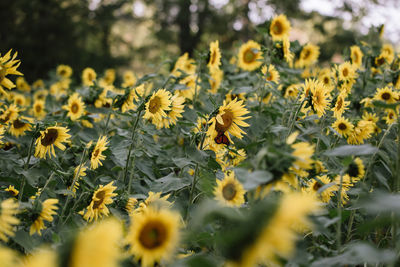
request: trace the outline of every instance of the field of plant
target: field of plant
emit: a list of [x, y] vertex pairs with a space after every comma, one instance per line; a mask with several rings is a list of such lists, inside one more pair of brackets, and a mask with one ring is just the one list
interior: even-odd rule
[[208, 51], [197, 51], [192, 58], [185, 54], [154, 67], [154, 72], [139, 77], [129, 70], [119, 75], [113, 68], [99, 74], [89, 67], [83, 70], [80, 81], [71, 77], [75, 71], [66, 65], [60, 65], [45, 79], [28, 84], [18, 69], [21, 63], [16, 51], [0, 51], [0, 264], [5, 267], [37, 267], [198, 266], [384, 266], [399, 266], [400, 194], [400, 130], [398, 117], [400, 100], [400, 58], [391, 44], [382, 41], [379, 30], [371, 30], [369, 35], [344, 51], [340, 63], [319, 63], [319, 46], [310, 43], [302, 45], [297, 41], [289, 41], [290, 22], [283, 14], [271, 19], [268, 28], [258, 28], [258, 35], [229, 51], [220, 50], [218, 41], [211, 40]]

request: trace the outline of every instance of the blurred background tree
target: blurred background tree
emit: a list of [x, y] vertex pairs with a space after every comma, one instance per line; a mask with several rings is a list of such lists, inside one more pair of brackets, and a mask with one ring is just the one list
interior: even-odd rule
[[89, 66], [100, 72], [109, 67], [130, 68], [139, 74], [149, 71], [165, 59], [187, 52], [192, 55], [195, 49], [207, 49], [208, 42], [218, 39], [224, 49], [231, 49], [235, 43], [262, 36], [256, 34], [256, 27], [267, 27], [268, 20], [275, 14], [285, 13], [293, 24], [292, 38], [298, 40], [303, 44], [309, 41], [321, 45], [320, 61], [328, 60], [353, 44], [359, 39], [357, 24], [367, 14], [371, 5], [389, 5], [397, 0], [377, 0], [357, 1], [343, 0], [334, 2], [335, 14], [321, 14], [306, 7], [312, 5], [325, 5], [327, 0], [322, 1], [310, 0], [1, 0], [0, 5], [0, 53], [5, 53], [11, 48], [19, 52], [19, 57], [22, 61], [21, 69], [29, 82], [44, 77], [59, 64], [67, 64], [74, 68], [75, 76], [79, 76], [82, 69]]

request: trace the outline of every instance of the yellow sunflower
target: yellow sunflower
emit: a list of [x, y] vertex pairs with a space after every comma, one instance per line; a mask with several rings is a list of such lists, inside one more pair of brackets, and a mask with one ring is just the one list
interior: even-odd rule
[[85, 105], [81, 97], [78, 93], [74, 93], [69, 97], [67, 105], [62, 106], [63, 109], [68, 111], [67, 115], [72, 121], [76, 121], [77, 120], [84, 114], [85, 110]]
[[183, 72], [190, 75], [190, 74], [194, 74], [196, 70], [195, 60], [194, 59], [190, 59], [188, 53], [184, 53], [183, 55], [178, 58], [171, 73], [171, 75], [178, 77], [181, 76], [182, 72]]
[[305, 83], [302, 98], [305, 102], [304, 105], [305, 107], [309, 106], [312, 110], [316, 112], [319, 117], [322, 117], [325, 113], [325, 111], [330, 103], [330, 96], [323, 83], [318, 80], [314, 80], [308, 79]]
[[365, 172], [365, 168], [362, 160], [358, 157], [356, 157], [350, 164], [347, 169], [345, 174], [347, 174], [350, 178], [351, 183], [355, 183], [363, 178], [364, 178]]
[[20, 110], [16, 105], [12, 104], [7, 107], [5, 105], [5, 109], [1, 108], [0, 109], [0, 124], [8, 125], [9, 124], [14, 121], [18, 116], [18, 112], [19, 114]]
[[345, 110], [347, 110], [350, 103], [350, 101], [346, 101], [347, 93], [344, 91], [342, 91], [338, 96], [334, 108], [333, 106], [332, 110], [334, 113], [334, 117], [339, 118], [337, 117], [341, 117]]
[[35, 90], [33, 97], [35, 102], [37, 100], [41, 100], [45, 101], [48, 94], [49, 93], [48, 90], [44, 89], [40, 89], [36, 91]]
[[13, 185], [8, 185], [10, 186], [3, 191], [5, 191], [9, 193], [12, 197], [16, 197], [19, 193], [20, 192], [16, 189], [15, 189]]
[[209, 79], [210, 87], [211, 87], [209, 91], [210, 92], [215, 95], [220, 87], [220, 86], [223, 79], [224, 71], [218, 68], [217, 69], [213, 69], [210, 73], [211, 78]]
[[179, 242], [180, 236], [179, 232], [180, 226], [180, 218], [179, 214], [167, 209], [157, 209], [148, 208], [142, 213], [132, 213], [131, 224], [126, 239], [130, 245], [130, 252], [134, 255], [136, 259], [141, 261], [141, 266], [144, 267], [152, 266], [156, 263], [168, 262], [171, 258]]
[[16, 251], [7, 247], [0, 245], [0, 257], [2, 264], [3, 267], [10, 267], [21, 266], [21, 262], [19, 256]]
[[377, 90], [373, 98], [375, 100], [383, 101], [389, 104], [397, 103], [396, 102], [399, 97], [399, 94], [391, 89], [391, 88], [387, 86], [383, 88], [377, 88]]
[[[194, 75], [190, 75], [180, 80], [179, 83], [186, 86], [186, 88], [181, 90], [177, 90], [177, 91], [179, 95], [188, 99], [192, 100], [194, 96], [196, 88], [196, 77], [198, 77]], [[201, 89], [200, 88], [198, 85], [197, 90]]]
[[123, 80], [122, 87], [130, 87], [134, 86], [137, 80], [133, 71], [127, 70], [129, 71], [125, 71], [123, 75]]
[[355, 46], [351, 46], [350, 51], [351, 49], [351, 53], [350, 57], [351, 57], [352, 64], [358, 68], [360, 68], [362, 66], [362, 62], [363, 54], [359, 46], [353, 45]]
[[53, 220], [53, 215], [57, 214], [56, 210], [59, 208], [55, 205], [60, 201], [57, 199], [48, 199], [41, 203], [41, 211], [37, 214], [37, 218], [34, 221], [30, 228], [30, 235], [33, 235], [35, 232], [41, 235], [41, 230], [46, 228], [44, 224], [44, 221], [52, 222]]
[[370, 138], [374, 132], [375, 131], [374, 124], [373, 122], [364, 120], [360, 120], [354, 128], [354, 129], [347, 139], [348, 144], [363, 144], [365, 140]]
[[[68, 190], [71, 190], [74, 194], [76, 191], [79, 187], [79, 182], [78, 182], [81, 178], [86, 176], [86, 173], [87, 167], [78, 165], [74, 170], [74, 173], [71, 180], [71, 184], [69, 187], [68, 185]], [[72, 183], [75, 178], [75, 183], [73, 188], [71, 188], [72, 186]], [[78, 172], [79, 169], [79, 174]]]
[[91, 203], [87, 206], [86, 211], [81, 211], [80, 213], [86, 221], [90, 222], [94, 219], [96, 221], [103, 216], [109, 216], [109, 210], [106, 205], [113, 203], [112, 197], [118, 195], [113, 191], [118, 187], [111, 185], [114, 183], [111, 182], [105, 186], [101, 185], [99, 187], [93, 194]]
[[262, 65], [262, 60], [261, 62], [262, 57], [261, 46], [253, 40], [249, 40], [249, 41], [241, 46], [239, 50], [238, 57], [238, 66], [244, 70], [251, 71], [255, 70], [256, 69]]
[[339, 76], [339, 80], [342, 81], [347, 82], [351, 81], [356, 78], [357, 74], [356, 72], [356, 68], [349, 62], [347, 61], [339, 65], [338, 70]]
[[299, 91], [299, 85], [297, 84], [292, 84], [288, 86], [285, 90], [284, 96], [285, 98], [296, 99], [298, 95]]
[[94, 85], [94, 82], [92, 81], [96, 80], [97, 75], [95, 71], [91, 68], [85, 68], [82, 73], [82, 81], [83, 85], [87, 86], [91, 86]]
[[210, 43], [210, 50], [209, 54], [210, 56], [209, 61], [207, 65], [210, 70], [218, 68], [221, 64], [221, 53], [219, 48], [219, 44], [218, 40], [215, 41]]
[[9, 131], [14, 137], [24, 136], [26, 131], [30, 131], [32, 127], [33, 119], [28, 117], [22, 116], [20, 116], [11, 123], [11, 128], [10, 126]]
[[2, 139], [4, 136], [5, 131], [5, 127], [4, 127], [0, 125], [0, 145], [2, 145], [3, 144]]
[[137, 198], [131, 197], [127, 200], [127, 202], [125, 206], [125, 208], [128, 213], [129, 214], [133, 213], [135, 209], [135, 207], [138, 202]]
[[46, 159], [47, 153], [51, 159], [51, 155], [56, 156], [55, 153], [54, 146], [55, 146], [62, 150], [66, 148], [63, 142], [69, 142], [71, 136], [67, 133], [69, 130], [67, 127], [53, 126], [47, 128], [43, 131], [40, 132], [41, 136], [37, 138], [36, 142], [35, 155], [37, 157]]
[[245, 202], [244, 198], [245, 192], [241, 183], [236, 179], [233, 171], [225, 172], [225, 176], [223, 181], [217, 180], [217, 186], [214, 191], [215, 198], [222, 204], [229, 206], [241, 206]]
[[43, 100], [38, 100], [40, 99], [36, 100], [35, 101], [33, 105], [33, 113], [35, 117], [36, 118], [40, 120], [44, 118], [46, 115], [47, 114], [45, 110], [45, 101]]
[[338, 185], [334, 184], [326, 188], [321, 192], [319, 192], [320, 189], [326, 185], [327, 185], [333, 182], [330, 179], [327, 175], [321, 175], [323, 176], [318, 176], [314, 179], [310, 180], [307, 184], [307, 188], [306, 191], [311, 193], [318, 194], [322, 202], [327, 203], [329, 202], [332, 196], [334, 196], [334, 192], [338, 190]]
[[291, 27], [290, 23], [287, 18], [284, 14], [280, 14], [282, 15], [276, 16], [274, 17], [270, 25], [270, 31], [269, 31], [272, 37], [273, 41], [281, 41], [289, 36], [289, 34]]
[[103, 160], [107, 157], [101, 153], [109, 148], [107, 146], [109, 142], [108, 140], [107, 142], [107, 137], [105, 136], [100, 136], [95, 146], [91, 155], [91, 169], [97, 169], [98, 167], [103, 165], [101, 161], [102, 160]]
[[38, 249], [37, 249], [32, 253], [26, 256], [22, 259], [22, 264], [19, 266], [24, 267], [40, 267], [44, 266], [49, 267], [56, 267], [60, 265], [58, 264], [59, 260], [57, 254], [57, 252], [53, 249], [52, 251], [50, 248], [42, 247]]
[[16, 69], [20, 66], [20, 60], [18, 60], [14, 59], [18, 56], [16, 51], [11, 57], [11, 50], [10, 50], [3, 56], [0, 55], [0, 93], [8, 94], [4, 91], [3, 87], [4, 88], [11, 89], [15, 87], [15, 84], [6, 76], [9, 75], [24, 75]]
[[12, 97], [13, 103], [16, 105], [21, 107], [22, 106], [27, 106], [28, 104], [28, 100], [23, 94], [19, 94], [15, 93]]
[[290, 64], [289, 65], [291, 68], [292, 66], [294, 55], [290, 50], [290, 42], [288, 37], [284, 37], [282, 43], [282, 47], [285, 61]]
[[209, 122], [211, 124], [207, 132], [209, 136], [213, 136], [215, 139], [216, 134], [228, 132], [230, 134], [240, 139], [242, 138], [245, 133], [239, 126], [243, 127], [247, 127], [250, 125], [243, 121], [251, 117], [249, 116], [243, 117], [250, 113], [243, 104], [243, 100], [239, 100], [236, 98], [228, 103], [224, 99], [223, 105], [219, 109], [219, 111], [216, 117], [212, 117]]
[[390, 64], [393, 62], [394, 58], [395, 55], [393, 46], [390, 44], [385, 44], [382, 46], [381, 53], [387, 61], [389, 65]]
[[16, 86], [18, 90], [25, 92], [29, 92], [31, 91], [31, 87], [30, 86], [27, 82], [24, 77], [18, 77], [16, 80]]
[[312, 44], [306, 44], [302, 49], [300, 53], [300, 56], [298, 60], [297, 65], [302, 68], [304, 67], [308, 67], [317, 62], [320, 53], [319, 49], [321, 49], [317, 46]]
[[123, 237], [123, 231], [121, 223], [116, 219], [107, 219], [95, 224], [88, 226], [79, 232], [74, 242], [68, 261], [68, 267], [120, 267], [119, 262], [122, 258], [122, 254], [121, 245]]
[[273, 82], [277, 84], [279, 81], [280, 77], [279, 73], [276, 69], [274, 65], [273, 66], [272, 64], [267, 66], [265, 65], [263, 66], [261, 70], [264, 75], [265, 80], [269, 82]]
[[39, 79], [35, 81], [32, 85], [33, 89], [43, 89], [45, 87], [44, 83], [42, 79]]
[[59, 65], [56, 70], [57, 75], [62, 78], [67, 78], [71, 77], [72, 73], [72, 68], [70, 66], [66, 65]]
[[175, 93], [175, 95], [171, 97], [171, 110], [167, 113], [167, 117], [162, 119], [159, 123], [156, 124], [156, 127], [159, 129], [163, 127], [168, 128], [171, 126], [169, 125], [175, 125], [178, 120], [178, 119], [183, 117], [182, 114], [184, 111], [184, 106], [185, 98], [180, 96], [178, 95], [180, 94]]
[[385, 110], [386, 112], [386, 116], [382, 118], [385, 120], [385, 121], [387, 125], [390, 125], [396, 122], [397, 122], [398, 116], [395, 110], [391, 109], [387, 109]]
[[336, 121], [332, 124], [332, 128], [341, 135], [341, 136], [346, 137], [352, 134], [354, 127], [354, 125], [347, 119], [340, 116], [336, 118]]
[[18, 203], [12, 198], [8, 198], [10, 199], [3, 200], [0, 205], [0, 240], [2, 240], [5, 242], [9, 241], [8, 240], [8, 236], [14, 236], [14, 229], [13, 225], [17, 225], [20, 221], [16, 218], [16, 214], [19, 213], [18, 208]]
[[150, 120], [155, 124], [161, 122], [163, 118], [167, 117], [166, 111], [172, 110], [171, 109], [171, 93], [165, 90], [166, 89], [161, 89], [156, 92], [153, 93], [153, 94], [146, 104], [145, 109], [145, 113], [142, 118]]

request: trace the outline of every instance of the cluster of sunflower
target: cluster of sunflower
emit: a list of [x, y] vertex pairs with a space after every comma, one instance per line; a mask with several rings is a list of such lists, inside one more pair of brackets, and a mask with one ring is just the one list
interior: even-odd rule
[[[127, 69], [120, 77], [115, 69], [107, 69], [102, 76], [92, 68], [85, 68], [78, 77], [70, 66], [61, 65], [45, 79], [29, 84], [17, 69], [21, 63], [11, 51], [0, 57], [0, 253], [3, 266], [89, 266], [152, 266], [172, 264], [179, 266], [264, 266], [290, 264], [310, 265], [316, 260], [339, 253], [341, 228], [337, 227], [336, 239], [326, 232], [332, 231], [332, 220], [341, 226], [345, 221], [340, 212], [357, 201], [357, 194], [389, 188], [393, 181], [383, 175], [391, 172], [390, 155], [396, 156], [396, 152], [389, 150], [395, 139], [391, 130], [398, 126], [400, 95], [400, 58], [390, 44], [382, 44], [379, 38], [369, 43], [362, 41], [346, 50], [342, 62], [321, 68], [318, 62], [320, 50], [316, 44], [308, 43], [301, 45], [290, 37], [291, 23], [284, 14], [270, 20], [268, 27], [261, 30], [263, 43], [249, 40], [236, 49], [222, 53], [217, 40], [210, 43], [207, 53], [197, 53], [193, 58], [186, 53], [177, 58], [168, 68], [161, 67], [159, 72], [140, 76]], [[371, 149], [371, 144], [381, 150], [370, 155], [361, 149]], [[355, 214], [346, 229], [351, 234]], [[308, 256], [299, 261], [295, 250]]]

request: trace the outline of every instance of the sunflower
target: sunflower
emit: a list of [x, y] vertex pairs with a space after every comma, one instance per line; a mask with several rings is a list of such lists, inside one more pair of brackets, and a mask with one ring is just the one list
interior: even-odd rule
[[116, 219], [108, 219], [86, 227], [78, 233], [71, 250], [68, 261], [68, 267], [116, 267], [120, 266], [119, 263], [122, 257], [121, 252], [121, 244], [123, 236], [122, 223]]
[[332, 74], [330, 69], [326, 68], [322, 70], [321, 70], [319, 74], [318, 75], [318, 80], [320, 80], [324, 85], [329, 92], [331, 92], [334, 88], [335, 86], [332, 79]]
[[262, 65], [262, 60], [261, 62], [262, 57], [261, 46], [253, 40], [249, 40], [249, 41], [241, 46], [239, 50], [238, 57], [238, 66], [244, 70], [251, 71], [255, 70], [256, 69]]
[[315, 63], [318, 59], [320, 53], [319, 48], [318, 46], [311, 44], [307, 44], [301, 50], [299, 59], [297, 63], [299, 67], [308, 67]]
[[373, 122], [364, 120], [360, 120], [354, 128], [354, 129], [347, 139], [348, 144], [363, 144], [365, 140], [370, 138], [374, 132], [375, 131], [374, 124]]
[[[183, 85], [187, 88], [185, 88], [181, 90], [177, 90], [178, 94], [181, 96], [186, 98], [187, 99], [192, 100], [194, 96], [196, 88], [196, 77], [198, 76], [193, 75], [189, 75], [179, 81], [179, 84]], [[196, 89], [199, 90], [199, 87]]]
[[386, 124], [390, 125], [396, 122], [398, 117], [398, 116], [395, 110], [391, 109], [387, 109], [385, 110], [386, 112], [386, 116], [382, 118], [385, 120]]
[[104, 84], [105, 85], [112, 85], [115, 80], [116, 76], [116, 74], [115, 69], [106, 69], [104, 76], [101, 80], [100, 82]]
[[390, 44], [384, 44], [382, 47], [381, 51], [381, 55], [383, 55], [387, 62], [390, 64], [393, 62], [395, 54], [394, 51], [393, 46]]
[[333, 106], [332, 110], [334, 113], [334, 117], [339, 118], [337, 117], [341, 117], [345, 110], [348, 109], [348, 105], [350, 104], [350, 101], [345, 101], [347, 94], [345, 91], [342, 91], [338, 96], [334, 108]]
[[14, 121], [18, 116], [18, 114], [20, 111], [20, 110], [16, 105], [12, 104], [5, 108], [7, 109], [0, 108], [1, 115], [0, 113], [0, 124], [7, 125]]
[[356, 68], [348, 61], [345, 62], [339, 65], [338, 69], [338, 73], [339, 73], [338, 77], [340, 81], [348, 82], [353, 80], [357, 77]]
[[181, 76], [182, 72], [183, 72], [190, 75], [190, 74], [194, 74], [196, 71], [195, 59], [190, 59], [188, 53], [184, 53], [183, 55], [178, 58], [171, 73], [171, 75], [178, 77]]
[[159, 129], [163, 127], [168, 128], [171, 126], [169, 125], [175, 125], [180, 117], [181, 118], [182, 118], [182, 114], [184, 111], [184, 106], [185, 98], [180, 96], [176, 93], [175, 94], [175, 95], [171, 97], [171, 109], [168, 113], [166, 118], [163, 118], [160, 122], [155, 125]]
[[12, 97], [13, 103], [18, 106], [27, 106], [28, 104], [28, 100], [23, 94], [19, 94], [15, 93]]
[[316, 112], [319, 117], [322, 117], [325, 113], [325, 111], [330, 103], [330, 96], [323, 83], [318, 80], [315, 80], [307, 79], [303, 87], [304, 88], [302, 98], [303, 101], [305, 101], [304, 105], [305, 109], [308, 105], [312, 110]]
[[126, 99], [122, 105], [121, 107], [121, 111], [124, 113], [127, 111], [131, 110], [135, 110], [137, 106], [134, 103], [134, 101], [138, 99], [138, 97], [134, 88], [132, 88], [129, 92], [129, 93]]
[[349, 136], [353, 132], [354, 126], [349, 120], [340, 116], [339, 116], [333, 124], [332, 123], [332, 128], [342, 136], [345, 137]]
[[215, 41], [210, 43], [209, 61], [207, 65], [207, 66], [210, 70], [219, 68], [219, 67], [221, 64], [221, 53], [219, 48], [219, 44], [218, 40]]
[[373, 98], [374, 100], [383, 101], [389, 104], [391, 104], [395, 103], [399, 96], [397, 92], [393, 91], [392, 89], [387, 86], [383, 88], [377, 88], [377, 90]]
[[107, 137], [105, 136], [100, 136], [95, 146], [91, 155], [91, 169], [97, 169], [98, 167], [103, 165], [101, 161], [102, 160], [103, 160], [107, 157], [101, 153], [109, 148], [107, 146], [109, 142], [108, 140], [107, 142]]
[[127, 200], [125, 207], [125, 209], [128, 213], [129, 214], [133, 213], [135, 209], [135, 207], [138, 202], [137, 198], [131, 197]]
[[[295, 159], [295, 160], [292, 164], [295, 169], [308, 169], [312, 168], [312, 164], [313, 162], [312, 157], [314, 153], [315, 149], [315, 145], [314, 144], [310, 144], [307, 142], [300, 142], [296, 143], [290, 145], [293, 150], [292, 155]], [[290, 138], [289, 136], [288, 141]]]
[[105, 186], [101, 185], [99, 187], [93, 194], [91, 202], [86, 208], [86, 212], [82, 211], [80, 213], [86, 221], [91, 222], [94, 218], [97, 222], [97, 219], [102, 217], [103, 215], [108, 216], [109, 214], [109, 210], [106, 205], [113, 203], [112, 197], [118, 195], [113, 191], [118, 187], [111, 185], [114, 183], [111, 182]]
[[73, 121], [75, 121], [79, 119], [84, 113], [85, 109], [85, 105], [81, 97], [78, 93], [75, 93], [71, 95], [68, 100], [68, 105], [66, 105], [62, 106], [63, 109], [68, 111], [67, 116]]
[[95, 71], [91, 68], [85, 68], [82, 73], [82, 81], [83, 85], [87, 86], [91, 86], [94, 85], [94, 82], [92, 81], [96, 80], [97, 75]]
[[269, 31], [273, 41], [281, 41], [289, 36], [289, 34], [291, 27], [290, 23], [287, 18], [284, 14], [280, 14], [282, 15], [276, 16], [274, 17], [270, 25], [270, 31]]
[[314, 179], [310, 180], [307, 184], [307, 188], [306, 190], [307, 192], [311, 192], [320, 196], [322, 202], [327, 203], [329, 202], [331, 198], [334, 194], [334, 190], [335, 191], [339, 190], [336, 184], [334, 184], [326, 188], [321, 192], [320, 191], [321, 188], [331, 183], [333, 183], [332, 182], [327, 175], [321, 175], [323, 176], [318, 176]]
[[33, 119], [28, 117], [22, 116], [20, 116], [11, 123], [11, 128], [10, 126], [9, 131], [13, 136], [17, 137], [25, 135], [26, 130], [27, 131], [30, 131], [32, 127]]
[[161, 122], [163, 118], [167, 117], [166, 111], [172, 110], [171, 109], [171, 93], [165, 90], [166, 89], [161, 89], [156, 92], [153, 93], [153, 94], [146, 104], [145, 109], [145, 113], [142, 118], [150, 120], [155, 124]]
[[276, 70], [275, 66], [271, 64], [271, 65], [266, 66], [266, 65], [263, 66], [261, 70], [264, 75], [265, 80], [269, 82], [278, 83], [280, 78], [279, 72]]
[[374, 113], [370, 113], [366, 111], [364, 111], [363, 116], [362, 115], [363, 120], [370, 121], [374, 123], [378, 122], [379, 121], [379, 117]]
[[[79, 165], [76, 167], [75, 167], [73, 176], [72, 177], [71, 184], [69, 187], [68, 185], [68, 190], [71, 190], [74, 194], [79, 187], [79, 183], [78, 180], [87, 175], [86, 173], [87, 167]], [[73, 188], [71, 188], [72, 186], [72, 183], [75, 178], [75, 183]], [[78, 172], [79, 169], [79, 174]]]
[[349, 165], [347, 169], [345, 174], [347, 174], [350, 178], [351, 183], [355, 183], [363, 178], [365, 174], [365, 168], [362, 160], [358, 157], [356, 157]]
[[284, 95], [285, 98], [296, 99], [298, 95], [299, 91], [299, 85], [297, 84], [293, 84], [289, 85], [285, 90]]
[[67, 133], [69, 129], [65, 127], [55, 126], [46, 128], [44, 131], [40, 131], [40, 137], [38, 137], [35, 143], [36, 145], [35, 152], [35, 156], [37, 157], [46, 159], [47, 153], [51, 159], [51, 155], [56, 156], [55, 153], [54, 146], [55, 146], [62, 150], [66, 148], [63, 142], [68, 142], [71, 136]]
[[48, 94], [49, 93], [48, 90], [44, 89], [40, 89], [36, 91], [35, 90], [33, 97], [35, 102], [37, 100], [41, 100], [45, 101]]
[[126, 239], [130, 245], [130, 252], [134, 255], [136, 259], [141, 261], [141, 267], [153, 266], [156, 263], [166, 262], [170, 260], [179, 242], [180, 216], [176, 213], [167, 209], [160, 209], [156, 210], [148, 207], [143, 213], [133, 213], [131, 219], [131, 224]]
[[2, 139], [4, 136], [5, 131], [5, 127], [4, 127], [0, 125], [0, 145], [2, 145], [3, 144]]
[[210, 73], [211, 78], [210, 76], [209, 82], [211, 89], [208, 91], [215, 95], [220, 87], [223, 77], [224, 73], [221, 69], [217, 68], [218, 69], [213, 69]]
[[8, 236], [14, 236], [14, 232], [13, 225], [17, 225], [20, 221], [14, 216], [19, 212], [18, 209], [18, 203], [12, 198], [8, 198], [10, 199], [3, 200], [0, 205], [0, 240], [2, 240], [5, 242], [9, 241], [8, 240]]
[[153, 210], [164, 209], [168, 209], [172, 206], [173, 202], [167, 201], [170, 196], [170, 194], [165, 195], [161, 197], [162, 192], [159, 192], [155, 193], [151, 191], [149, 192], [148, 193], [148, 197], [144, 201], [139, 204], [139, 207], [133, 212], [137, 213], [146, 212], [144, 211], [148, 208], [152, 208]]
[[43, 80], [41, 79], [39, 79], [35, 81], [32, 85], [33, 89], [44, 89], [45, 86]]
[[242, 138], [245, 133], [239, 126], [246, 127], [250, 125], [243, 121], [251, 117], [250, 116], [244, 117], [249, 112], [243, 104], [243, 100], [239, 100], [236, 98], [228, 103], [224, 100], [223, 105], [219, 109], [218, 113], [216, 117], [212, 117], [209, 122], [211, 124], [208, 129], [207, 134], [215, 139], [214, 135], [227, 132], [232, 135], [240, 139]]
[[289, 38], [285, 37], [284, 36], [282, 43], [282, 47], [285, 61], [290, 64], [288, 65], [291, 67], [292, 67], [292, 63], [294, 56], [294, 55], [290, 50], [290, 43]]
[[9, 193], [12, 197], [16, 197], [19, 193], [20, 192], [16, 189], [15, 189], [13, 185], [8, 185], [10, 186], [3, 191], [5, 191]]
[[21, 266], [21, 263], [17, 253], [13, 250], [7, 247], [0, 245], [0, 257], [2, 264], [3, 267], [10, 267]]
[[363, 54], [359, 46], [353, 45], [355, 46], [351, 46], [350, 51], [351, 49], [351, 53], [350, 57], [351, 57], [352, 64], [358, 68], [360, 68], [362, 66], [362, 62]]
[[35, 101], [33, 105], [33, 114], [35, 117], [36, 118], [40, 120], [44, 118], [46, 116], [45, 105], [45, 101], [43, 100], [38, 100], [40, 99], [36, 100]]
[[243, 188], [242, 184], [236, 179], [233, 170], [225, 173], [223, 181], [217, 180], [217, 186], [214, 191], [215, 199], [219, 201], [222, 204], [229, 206], [241, 206], [244, 202], [244, 196], [246, 192]]
[[18, 77], [16, 80], [16, 86], [18, 90], [25, 92], [29, 92], [31, 91], [31, 87], [30, 86], [27, 82], [24, 77]]
[[10, 50], [3, 56], [0, 55], [0, 93], [8, 94], [4, 91], [3, 87], [4, 88], [11, 89], [15, 87], [15, 84], [6, 76], [9, 75], [24, 75], [16, 69], [20, 66], [20, 60], [18, 60], [14, 59], [18, 56], [16, 51], [11, 57], [11, 51], [13, 50]]
[[39, 213], [38, 211], [37, 217], [34, 221], [30, 228], [30, 235], [33, 235], [35, 232], [41, 235], [41, 230], [46, 228], [44, 225], [44, 221], [52, 222], [53, 220], [53, 215], [57, 214], [56, 210], [59, 208], [55, 205], [60, 201], [57, 199], [48, 199], [41, 203], [41, 209]]
[[123, 80], [122, 87], [130, 87], [134, 86], [137, 80], [133, 71], [127, 70], [129, 71], [125, 71], [123, 75]]
[[32, 253], [26, 256], [22, 259], [22, 264], [18, 266], [25, 267], [40, 267], [44, 266], [49, 267], [55, 267], [59, 266], [57, 253], [54, 249], [52, 250], [49, 248], [39, 248]]
[[59, 65], [56, 70], [57, 75], [62, 78], [67, 78], [71, 77], [72, 73], [72, 68], [70, 66], [66, 65]]

